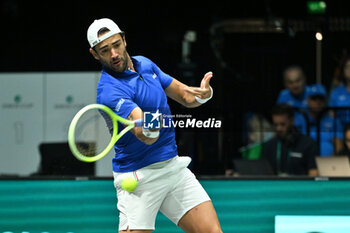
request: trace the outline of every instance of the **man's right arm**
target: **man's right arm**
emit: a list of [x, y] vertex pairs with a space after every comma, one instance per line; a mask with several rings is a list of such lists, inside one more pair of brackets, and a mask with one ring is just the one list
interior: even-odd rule
[[[105, 105], [114, 110], [116, 114], [127, 119], [132, 121], [143, 118], [143, 112], [139, 106], [132, 100], [134, 94], [132, 90], [128, 86], [124, 87], [121, 85], [111, 86], [105, 88], [104, 93], [108, 94], [101, 95], [97, 102], [97, 103]], [[158, 140], [159, 136], [152, 138], [147, 136], [143, 134], [143, 127], [135, 127], [129, 131], [134, 134], [139, 140], [148, 145], [150, 145], [154, 143]], [[159, 129], [149, 129], [149, 131], [154, 132], [159, 131]]]
[[272, 140], [273, 140], [273, 138], [267, 141], [262, 144], [261, 153], [261, 159], [263, 159], [267, 161], [270, 165], [270, 166], [273, 170], [275, 175], [276, 175], [276, 172], [274, 168], [275, 160], [274, 162], [275, 158], [276, 151], [274, 151], [276, 147]]
[[318, 176], [318, 171], [316, 165], [316, 156], [319, 155], [317, 143], [310, 138], [310, 144], [308, 148], [305, 152], [305, 153], [308, 157], [308, 162], [307, 160], [308, 166], [307, 164], [308, 170], [308, 176], [312, 176], [313, 177]]
[[276, 104], [282, 104], [283, 102], [282, 91], [284, 90], [280, 91], [277, 99]]

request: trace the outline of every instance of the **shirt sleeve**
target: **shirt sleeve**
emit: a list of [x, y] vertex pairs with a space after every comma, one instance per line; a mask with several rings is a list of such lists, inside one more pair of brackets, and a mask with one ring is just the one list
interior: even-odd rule
[[329, 107], [336, 107], [337, 105], [336, 94], [337, 93], [333, 90], [330, 95], [329, 102]]
[[173, 77], [172, 77], [169, 75], [163, 72], [156, 64], [152, 62], [153, 70], [159, 78], [161, 84], [163, 89], [165, 90], [171, 83], [173, 81]]
[[294, 125], [298, 131], [299, 132], [306, 135], [307, 133], [307, 125], [306, 120], [303, 114], [299, 112], [295, 111], [294, 114]]
[[317, 143], [310, 138], [310, 142], [309, 145], [306, 150], [305, 153], [308, 157], [307, 160], [307, 167], [310, 171], [310, 169], [315, 169], [316, 167], [316, 162], [315, 160], [317, 155], [319, 155]]
[[277, 99], [277, 104], [282, 104], [287, 102], [285, 96], [285, 90], [282, 90], [282, 92], [281, 90]]
[[343, 139], [344, 139], [343, 128], [343, 127], [339, 119], [336, 118], [335, 120], [335, 124], [336, 138]]
[[276, 152], [277, 144], [276, 144], [274, 139], [270, 139], [270, 140], [264, 143], [263, 143], [261, 151], [261, 159], [263, 159], [267, 161], [270, 165], [276, 175], [276, 163], [275, 165]]
[[124, 89], [116, 87], [109, 87], [104, 90], [104, 94], [100, 96], [97, 100], [98, 103], [105, 105], [112, 109], [115, 113], [121, 117], [126, 118], [128, 117], [134, 108], [138, 107], [136, 103], [134, 103], [131, 90], [125, 89]]
[[261, 158], [264, 159], [269, 159], [267, 158], [268, 150], [266, 145], [266, 141], [265, 143], [263, 143], [261, 151]]

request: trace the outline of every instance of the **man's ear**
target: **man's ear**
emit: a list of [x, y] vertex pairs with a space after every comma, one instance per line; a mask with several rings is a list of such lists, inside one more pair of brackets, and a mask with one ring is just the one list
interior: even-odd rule
[[124, 33], [122, 37], [124, 44], [125, 48], [127, 45], [125, 37], [125, 35]]
[[89, 50], [89, 51], [93, 56], [96, 60], [100, 60], [98, 54], [95, 52], [96, 51], [91, 48]]

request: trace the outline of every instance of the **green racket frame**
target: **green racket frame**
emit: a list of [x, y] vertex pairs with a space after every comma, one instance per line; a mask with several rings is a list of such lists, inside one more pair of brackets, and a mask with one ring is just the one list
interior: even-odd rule
[[[110, 108], [104, 105], [98, 104], [90, 104], [81, 109], [74, 117], [70, 125], [68, 133], [68, 143], [73, 155], [78, 159], [84, 162], [94, 162], [100, 159], [109, 153], [109, 152], [113, 147], [118, 140], [126, 133], [130, 130], [135, 127], [139, 127], [143, 125], [142, 118], [135, 121], [131, 121], [123, 118], [114, 113]], [[86, 112], [93, 109], [97, 109], [103, 111], [111, 117], [113, 125], [113, 133], [110, 141], [106, 148], [100, 153], [94, 156], [90, 157], [82, 154], [78, 149], [75, 142], [75, 132], [77, 124], [81, 116]], [[118, 122], [122, 123], [127, 126], [118, 134]]]

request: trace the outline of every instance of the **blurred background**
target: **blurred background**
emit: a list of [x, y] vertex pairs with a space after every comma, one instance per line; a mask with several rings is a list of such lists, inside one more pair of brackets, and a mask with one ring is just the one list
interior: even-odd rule
[[[69, 121], [82, 106], [95, 102], [95, 90], [101, 68], [88, 51], [89, 47], [86, 37], [87, 28], [95, 19], [107, 17], [115, 21], [126, 34], [127, 48], [130, 55], [143, 55], [155, 62], [162, 70], [189, 85], [198, 86], [206, 71], [214, 71], [214, 76], [211, 82], [215, 93], [213, 99], [200, 108], [188, 110], [169, 100], [173, 114], [190, 114], [194, 117], [203, 119], [214, 118], [223, 121], [220, 129], [177, 129], [177, 139], [180, 155], [189, 155], [193, 158], [192, 169], [198, 175], [221, 175], [232, 166], [232, 159], [242, 157], [241, 148], [248, 145], [246, 122], [250, 112], [267, 119], [280, 91], [284, 89], [282, 72], [288, 65], [300, 65], [305, 71], [307, 84], [322, 83], [329, 92], [339, 73], [339, 61], [350, 49], [349, 37], [350, 25], [349, 2], [344, 0], [325, 1], [326, 6], [312, 7], [309, 1], [279, 1], [275, 0], [223, 1], [194, 3], [174, 1], [167, 2], [145, 1], [140, 2], [120, 1], [36, 1], [2, 0], [0, 6], [1, 49], [0, 54], [0, 159], [0, 175], [78, 175], [76, 171], [99, 176], [111, 176], [111, 156], [105, 158], [94, 165], [82, 165], [68, 156], [58, 165], [66, 151], [65, 144]], [[316, 32], [322, 33], [322, 41], [315, 38]], [[72, 169], [67, 164], [75, 164]]]

